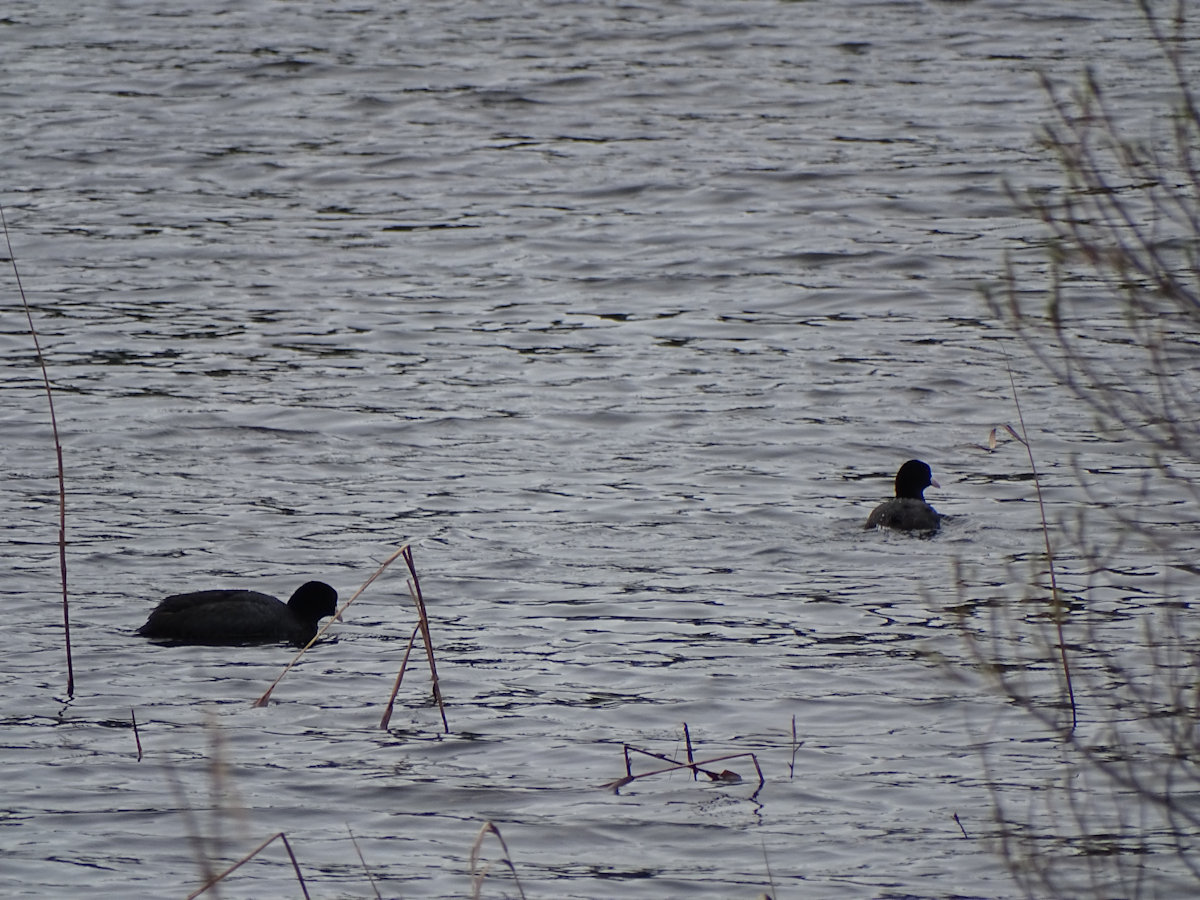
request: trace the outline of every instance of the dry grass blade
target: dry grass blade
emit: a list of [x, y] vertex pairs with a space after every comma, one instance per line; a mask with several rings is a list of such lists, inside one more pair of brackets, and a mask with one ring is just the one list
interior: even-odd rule
[[311, 646], [322, 637], [331, 626], [340, 619], [343, 613], [390, 565], [409, 548], [406, 543], [390, 556], [359, 588], [336, 612], [329, 622], [325, 624], [309, 642], [298, 652], [264, 693], [254, 703], [254, 707], [261, 707], [267, 704], [273, 691], [287, 674], [299, 661]]
[[765, 895], [770, 900], [775, 896], [777, 892], [773, 879], [773, 874], [771, 870], [769, 859], [765, 842], [765, 838], [760, 839], [763, 852], [764, 864], [766, 871], [770, 893]]
[[419, 624], [412, 632], [393, 687], [380, 723], [380, 728], [385, 730], [388, 726], [393, 712], [395, 699], [398, 693], [416, 637], [420, 630]]
[[207, 845], [203, 837], [194, 811], [188, 800], [185, 792], [174, 769], [169, 765], [164, 763], [163, 770], [182, 816], [188, 841], [192, 848], [192, 854], [200, 869], [202, 878], [206, 884], [212, 883], [217, 876], [212, 867]]
[[419, 627], [424, 641], [431, 674], [432, 691], [439, 708], [445, 733], [449, 733], [448, 723], [436, 668], [432, 642], [427, 614], [410, 547], [406, 545], [402, 550], [403, 555], [411, 577], [408, 585], [418, 612]]
[[256, 856], [274, 841], [279, 839], [283, 844], [290, 859], [303, 895], [306, 899], [310, 897], [295, 855], [284, 833], [279, 832], [264, 841], [252, 851], [237, 862], [220, 873], [212, 877], [200, 888], [188, 895], [187, 900], [191, 900], [201, 895]]
[[490, 864], [479, 868], [479, 855], [483, 842], [488, 834], [493, 834], [503, 850], [504, 856], [501, 861], [506, 865], [512, 875], [514, 883], [520, 897], [525, 900], [525, 895], [506, 843], [498, 828], [489, 820], [481, 828], [472, 846], [470, 854], [470, 866], [472, 881], [472, 900], [480, 900], [482, 885], [490, 870]]
[[59, 436], [51, 386], [37, 331], [34, 324], [31, 310], [24, 291], [8, 231], [6, 217], [0, 204], [0, 224], [3, 228], [7, 248], [14, 276], [27, 318], [30, 333], [41, 370], [56, 454], [59, 495], [59, 554], [63, 620], [67, 673], [67, 696], [73, 697], [74, 683], [67, 578], [66, 549], [66, 506], [65, 475], [62, 448]]
[[362, 865], [363, 869], [367, 876], [377, 900], [382, 900], [381, 895], [376, 885], [375, 880], [368, 867], [360, 847], [356, 838], [347, 823], [347, 830]]

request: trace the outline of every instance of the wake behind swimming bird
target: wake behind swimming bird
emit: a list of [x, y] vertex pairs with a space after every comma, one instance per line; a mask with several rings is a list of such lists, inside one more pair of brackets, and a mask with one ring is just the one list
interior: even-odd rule
[[288, 642], [300, 646], [307, 644], [317, 633], [319, 619], [332, 615], [336, 611], [337, 591], [323, 582], [310, 581], [298, 588], [286, 604], [274, 597], [255, 591], [235, 589], [206, 590], [169, 596], [160, 602], [137, 633], [145, 637], [177, 644], [208, 645], [237, 645]]

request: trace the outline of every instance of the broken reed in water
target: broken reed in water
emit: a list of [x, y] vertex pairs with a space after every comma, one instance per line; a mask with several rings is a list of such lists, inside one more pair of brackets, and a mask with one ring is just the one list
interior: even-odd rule
[[310, 897], [296, 857], [284, 832], [279, 832], [264, 841], [257, 847], [241, 859], [223, 871], [213, 876], [201, 887], [187, 896], [187, 900], [192, 900], [204, 893], [256, 856], [274, 841], [281, 840], [291, 861], [298, 882], [304, 897], [308, 900]]
[[399, 557], [403, 557], [410, 574], [408, 586], [418, 613], [418, 625], [411, 638], [380, 724], [380, 728], [386, 728], [390, 720], [395, 701], [408, 661], [417, 631], [422, 635], [430, 668], [433, 694], [438, 705], [445, 733], [450, 733], [436, 668], [428, 617], [416, 570], [410, 545], [404, 544], [386, 560], [336, 612], [333, 616], [293, 658], [266, 691], [255, 701], [254, 706], [261, 707], [267, 704], [274, 689], [314, 643], [318, 641], [333, 624], [339, 620], [347, 607], [351, 604]]
[[424, 642], [431, 675], [432, 692], [438, 705], [445, 733], [449, 733], [448, 723], [436, 668], [432, 642], [427, 613], [410, 547], [407, 545], [401, 550], [410, 574], [408, 586], [418, 613], [418, 624], [409, 640], [397, 677], [380, 723], [380, 729], [386, 729], [391, 717], [396, 697], [404, 675], [417, 631], [421, 633]]
[[393, 712], [395, 699], [398, 693], [416, 637], [420, 630], [419, 624], [411, 633], [393, 688], [386, 704], [384, 713], [381, 719], [379, 727], [386, 730], [389, 724]]
[[[616, 793], [622, 787], [636, 780], [685, 769], [692, 770], [694, 781], [699, 774], [703, 774], [712, 782], [738, 783], [742, 781], [741, 775], [728, 769], [717, 772], [705, 767], [713, 763], [734, 759], [748, 757], [752, 762], [758, 775], [758, 785], [755, 794], [764, 786], [765, 780], [756, 755], [752, 752], [742, 752], [712, 757], [698, 761], [694, 759], [690, 733], [686, 723], [683, 725], [686, 744], [687, 762], [678, 764], [673, 758], [627, 744], [623, 744], [626, 772], [625, 777], [600, 785]], [[667, 767], [634, 775], [632, 771], [631, 754], [640, 754], [669, 763]]]
[[335, 622], [339, 621], [343, 613], [390, 565], [407, 550], [409, 545], [405, 544], [396, 551], [386, 560], [377, 569], [341, 607], [337, 610], [333, 616], [293, 658], [269, 687], [254, 703], [254, 707], [262, 707], [268, 703], [271, 693], [287, 674], [298, 662], [313, 644], [319, 640]]

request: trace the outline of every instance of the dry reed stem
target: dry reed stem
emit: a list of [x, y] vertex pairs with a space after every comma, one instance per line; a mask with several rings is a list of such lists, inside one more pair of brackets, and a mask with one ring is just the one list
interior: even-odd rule
[[279, 832], [264, 841], [252, 851], [234, 864], [210, 879], [200, 888], [187, 896], [186, 900], [192, 900], [204, 893], [257, 855], [275, 840], [281, 840], [288, 854], [304, 897], [309, 900], [310, 896], [294, 853], [286, 837], [285, 833]]
[[193, 809], [187, 799], [186, 794], [172, 766], [164, 761], [163, 770], [184, 820], [184, 826], [188, 841], [192, 848], [193, 857], [201, 871], [202, 878], [206, 884], [214, 882], [216, 876], [212, 866], [208, 850]]
[[418, 612], [418, 622], [424, 642], [431, 675], [432, 691], [439, 708], [445, 733], [449, 733], [448, 723], [436, 668], [432, 642], [427, 613], [413, 559], [411, 547], [407, 545], [401, 550], [411, 576], [408, 586]]
[[494, 835], [503, 850], [504, 856], [501, 861], [506, 865], [513, 877], [515, 886], [521, 898], [525, 900], [525, 895], [506, 843], [498, 828], [489, 820], [481, 828], [472, 846], [470, 854], [470, 867], [472, 882], [472, 900], [480, 900], [482, 884], [491, 868], [490, 864], [485, 866], [477, 872], [476, 869], [479, 862], [479, 852], [486, 837], [489, 833]]
[[961, 822], [961, 821], [957, 812], [953, 813], [953, 819], [960, 829], [964, 838], [970, 840], [969, 836]]
[[324, 625], [304, 647], [300, 649], [275, 680], [262, 695], [255, 702], [253, 706], [262, 707], [267, 704], [273, 691], [287, 674], [298, 662], [311, 646], [323, 636], [330, 627], [340, 619], [343, 613], [387, 568], [397, 558], [404, 554], [408, 547], [406, 543], [380, 565], [377, 569], [360, 587], [335, 613], [329, 622]]
[[772, 900], [777, 892], [773, 879], [773, 874], [770, 867], [769, 858], [765, 842], [765, 838], [760, 838], [764, 860], [764, 864], [766, 871], [770, 893], [764, 895], [768, 900]]
[[357, 854], [377, 900], [382, 900], [381, 895], [376, 885], [376, 882], [367, 865], [359, 844], [348, 823], [347, 824], [347, 830], [351, 839]]
[[651, 757], [668, 763], [675, 764], [677, 760], [663, 754], [653, 752], [627, 744], [623, 744], [623, 749], [625, 760], [627, 774], [632, 774], [632, 770], [630, 756], [631, 752], [637, 753]]
[[789, 778], [794, 779], [795, 760], [798, 750], [805, 742], [797, 740], [796, 719], [794, 713], [791, 718], [791, 757], [789, 765]]
[[143, 750], [137, 723], [135, 711], [131, 708], [131, 718], [133, 733], [135, 738], [135, 742], [137, 750], [137, 761], [141, 761], [143, 757]]
[[399, 690], [416, 637], [420, 630], [419, 625], [413, 629], [392, 690], [379, 726], [382, 730], [387, 728], [394, 708], [394, 702]]
[[1061, 664], [1071, 712], [1071, 724], [1067, 734], [1073, 734], [1078, 724], [1078, 717], [1070, 666], [1067, 653], [1063, 624], [1065, 616], [1065, 606], [1061, 601], [1056, 579], [1055, 562], [1041, 484], [1026, 426], [1024, 420], [1014, 376], [1007, 351], [1002, 345], [1021, 432], [1019, 436], [1011, 426], [1005, 425], [1006, 430], [1025, 447], [1031, 468], [1039, 510], [1051, 589], [1051, 601], [1057, 633]]
[[[685, 722], [682, 724], [686, 750], [686, 755], [689, 765], [694, 763], [694, 756], [690, 733], [687, 723]], [[693, 765], [693, 781], [698, 780], [698, 772]]]
[[0, 204], [0, 224], [3, 228], [10, 261], [18, 289], [27, 318], [29, 329], [34, 345], [43, 379], [56, 454], [59, 495], [59, 557], [65, 648], [67, 668], [67, 696], [73, 698], [74, 684], [67, 578], [66, 549], [66, 506], [65, 475], [61, 442], [59, 436], [51, 386], [45, 361], [40, 345], [40, 341], [32, 317], [32, 313], [24, 291], [8, 231], [6, 217]]

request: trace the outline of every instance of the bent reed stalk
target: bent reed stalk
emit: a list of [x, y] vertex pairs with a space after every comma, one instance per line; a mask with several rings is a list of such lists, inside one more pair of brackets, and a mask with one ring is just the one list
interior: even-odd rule
[[387, 729], [394, 709], [394, 705], [418, 632], [422, 635], [430, 668], [432, 693], [438, 705], [445, 733], [449, 733], [448, 721], [438, 679], [427, 613], [410, 546], [406, 545], [400, 550], [410, 574], [407, 584], [418, 613], [418, 623], [411, 634], [395, 681], [379, 725], [380, 729]]
[[491, 869], [491, 864], [487, 864], [479, 868], [480, 856], [480, 851], [485, 838], [490, 834], [494, 836], [503, 850], [503, 857], [500, 861], [507, 867], [513, 878], [514, 885], [521, 899], [525, 900], [525, 894], [520, 882], [507, 845], [498, 827], [489, 820], [480, 829], [471, 848], [470, 854], [471, 892], [472, 900], [480, 900], [482, 885]]
[[347, 601], [335, 612], [333, 616], [293, 658], [263, 694], [252, 705], [259, 708], [267, 705], [275, 688], [304, 655], [341, 617], [344, 611], [398, 558], [403, 558], [410, 574], [407, 584], [418, 613], [418, 624], [410, 639], [397, 677], [380, 723], [380, 728], [386, 729], [390, 720], [395, 701], [417, 633], [422, 634], [431, 675], [432, 691], [438, 706], [445, 734], [449, 729], [444, 700], [441, 694], [427, 612], [415, 567], [411, 547], [407, 542], [386, 559]]
[[408, 641], [399, 669], [398, 673], [379, 725], [380, 729], [387, 730], [394, 708], [395, 700], [398, 694], [416, 638], [421, 629], [418, 624], [413, 630]]
[[310, 896], [295, 854], [284, 832], [278, 832], [265, 840], [249, 853], [223, 871], [213, 876], [201, 887], [187, 896], [186, 900], [192, 900], [206, 892], [263, 851], [272, 843], [278, 839], [282, 842], [289, 857], [302, 893], [306, 900], [310, 900]]
[[50, 381], [38, 334], [33, 321], [31, 309], [24, 291], [10, 237], [3, 205], [0, 203], [0, 219], [12, 268], [27, 320], [41, 372], [47, 400], [50, 421], [56, 453], [59, 496], [59, 556], [64, 636], [67, 671], [67, 696], [73, 698], [74, 686], [66, 555], [66, 508], [65, 475], [62, 447], [59, 435]]
[[261, 696], [254, 702], [253, 706], [260, 707], [266, 706], [273, 691], [287, 674], [299, 661], [304, 655], [329, 629], [332, 625], [340, 620], [343, 613], [389, 566], [406, 551], [409, 545], [405, 544], [397, 550], [375, 570], [372, 574], [344, 604], [336, 611], [331, 619], [322, 627], [318, 631], [308, 643], [296, 653], [280, 674]]
[[449, 733], [449, 728], [437, 673], [432, 641], [426, 609], [410, 546], [406, 545], [402, 550], [403, 555], [411, 577], [408, 586], [418, 612], [418, 625], [424, 642], [431, 675], [432, 692], [438, 705], [445, 733]]

